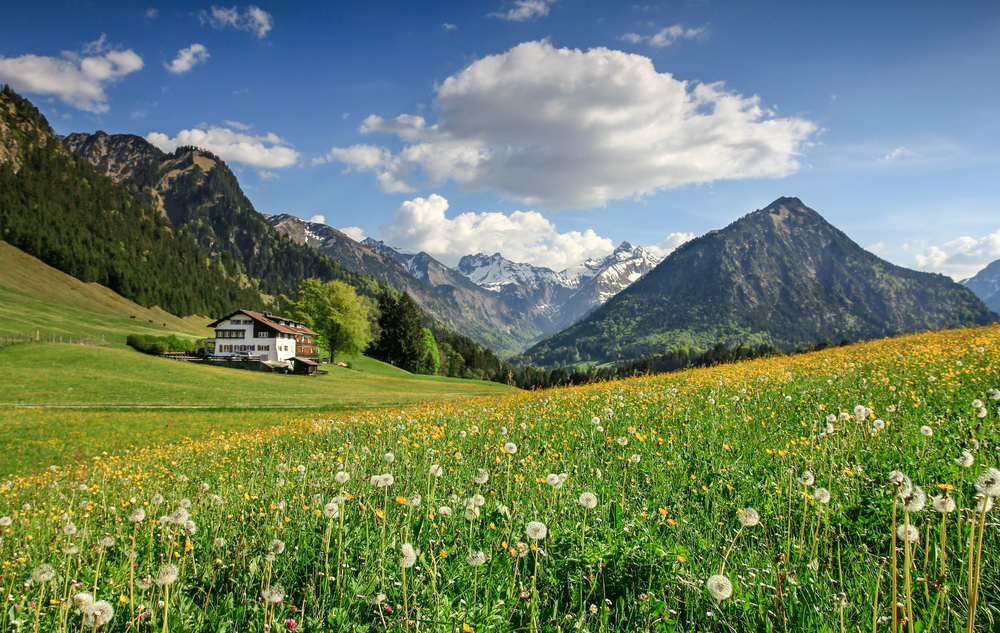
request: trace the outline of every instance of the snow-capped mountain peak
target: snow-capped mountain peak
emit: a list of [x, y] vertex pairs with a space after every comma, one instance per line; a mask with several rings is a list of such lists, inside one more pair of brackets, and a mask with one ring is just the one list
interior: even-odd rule
[[477, 285], [495, 292], [500, 292], [507, 286], [522, 286], [533, 291], [544, 285], [552, 285], [564, 288], [574, 288], [577, 284], [551, 269], [507, 260], [499, 253], [489, 256], [482, 253], [464, 256], [460, 261], [456, 270]]

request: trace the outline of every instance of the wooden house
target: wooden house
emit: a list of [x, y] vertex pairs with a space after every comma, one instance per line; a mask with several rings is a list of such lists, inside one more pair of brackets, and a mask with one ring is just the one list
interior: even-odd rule
[[319, 357], [319, 349], [315, 338], [317, 334], [301, 322], [267, 312], [260, 313], [246, 310], [239, 310], [208, 325], [215, 330], [215, 338], [206, 339], [206, 354], [220, 358], [251, 358], [270, 363], [287, 364], [295, 357], [316, 361]]

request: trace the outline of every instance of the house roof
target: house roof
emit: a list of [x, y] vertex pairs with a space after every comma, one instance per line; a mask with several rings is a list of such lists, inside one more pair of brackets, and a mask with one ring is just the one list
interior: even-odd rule
[[208, 327], [213, 328], [224, 321], [228, 320], [237, 315], [245, 315], [268, 328], [279, 332], [295, 334], [318, 334], [302, 323], [282, 316], [261, 313], [245, 310], [238, 310], [208, 325]]
[[308, 366], [318, 366], [319, 363], [303, 357], [296, 356], [291, 359], [298, 363], [301, 363]]

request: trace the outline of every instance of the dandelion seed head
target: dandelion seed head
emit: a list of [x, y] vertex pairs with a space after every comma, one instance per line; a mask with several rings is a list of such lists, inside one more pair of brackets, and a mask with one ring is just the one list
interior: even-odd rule
[[550, 473], [546, 477], [546, 483], [551, 486], [555, 487], [561, 483], [557, 474]]
[[903, 524], [898, 526], [897, 531], [897, 537], [901, 540], [911, 543], [914, 543], [919, 540], [920, 533], [918, 528], [912, 525]]
[[338, 471], [335, 476], [335, 481], [339, 484], [343, 485], [349, 482], [351, 477], [349, 473], [345, 471]]
[[926, 504], [926, 495], [923, 489], [919, 486], [912, 486], [908, 495], [900, 495], [899, 507], [907, 512], [914, 513], [923, 510]]
[[932, 506], [935, 511], [942, 514], [952, 513], [956, 508], [956, 504], [955, 500], [944, 494], [932, 497]]
[[413, 567], [417, 560], [417, 553], [412, 544], [408, 543], [404, 543], [401, 547], [400, 552], [400, 565], [404, 568], [409, 568]]
[[815, 482], [815, 478], [812, 472], [806, 469], [798, 479], [799, 483], [804, 486], [812, 486]]
[[933, 428], [927, 425], [923, 425], [920, 429], [921, 434], [926, 437], [932, 437], [934, 434]]
[[1000, 496], [1000, 470], [993, 468], [988, 468], [980, 475], [975, 484], [977, 490], [982, 494], [991, 497], [995, 497]]
[[109, 535], [105, 535], [104, 537], [99, 540], [99, 544], [103, 547], [108, 548], [113, 547], [115, 543], [115, 539]]
[[730, 580], [726, 577], [722, 575], [717, 574], [710, 577], [706, 583], [706, 587], [712, 597], [717, 601], [725, 600], [731, 597], [733, 588]]
[[174, 583], [177, 579], [179, 575], [179, 570], [175, 565], [168, 563], [164, 563], [159, 569], [155, 582], [158, 586], [168, 586]]
[[585, 492], [580, 495], [579, 500], [579, 505], [587, 509], [592, 509], [596, 508], [597, 504], [597, 498], [595, 494], [589, 492]]
[[84, 605], [81, 609], [83, 616], [83, 626], [92, 628], [106, 625], [111, 622], [114, 615], [114, 610], [111, 604], [103, 600]]
[[146, 515], [145, 509], [141, 507], [137, 507], [131, 512], [127, 518], [128, 522], [137, 523], [141, 522], [145, 519]]
[[429, 470], [429, 474], [435, 477], [441, 477], [443, 474], [443, 467], [438, 464], [431, 465]]
[[283, 602], [285, 597], [285, 589], [280, 585], [272, 585], [272, 586], [264, 589], [261, 593], [263, 599], [270, 604], [279, 604]]
[[962, 451], [962, 455], [954, 460], [955, 464], [963, 468], [968, 468], [972, 466], [975, 462], [975, 458], [972, 453], [966, 450]]
[[0, 518], [0, 528], [7, 527], [8, 527], [12, 524], [12, 520], [11, 517], [7, 516], [3, 516], [1, 517]]
[[442, 506], [438, 509], [438, 513], [440, 516], [449, 517], [453, 515], [452, 509], [448, 506]]
[[813, 498], [818, 502], [824, 504], [828, 504], [831, 499], [831, 494], [828, 489], [824, 488], [817, 488], [813, 494]]
[[42, 564], [34, 569], [31, 575], [31, 581], [36, 584], [40, 584], [47, 583], [55, 577], [55, 570], [50, 564]]
[[384, 460], [388, 463], [393, 463], [395, 460], [395, 456], [393, 453], [389, 452], [384, 455]]
[[473, 551], [468, 555], [466, 560], [469, 565], [473, 567], [478, 567], [483, 566], [486, 562], [486, 556], [484, 552], [476, 550], [478, 551]]
[[533, 521], [528, 523], [525, 530], [525, 534], [530, 538], [534, 540], [541, 540], [545, 539], [548, 533], [548, 529], [544, 523], [537, 521]]
[[753, 508], [745, 508], [738, 513], [738, 521], [745, 527], [752, 527], [757, 526], [760, 522], [760, 517], [758, 512]]
[[885, 427], [885, 423], [882, 419], [877, 419], [872, 422], [872, 427], [878, 430], [883, 430]]
[[63, 528], [63, 534], [69, 536], [74, 536], [77, 532], [77, 526], [71, 522], [66, 524]]
[[151, 496], [150, 503], [152, 505], [159, 505], [164, 503], [164, 497], [160, 493], [156, 493]]
[[416, 494], [409, 496], [406, 500], [406, 505], [409, 507], [419, 507], [422, 500], [421, 495]]
[[513, 455], [517, 453], [518, 448], [516, 444], [512, 442], [507, 442], [504, 446], [504, 450], [507, 454]]
[[909, 477], [900, 471], [895, 470], [890, 472], [888, 479], [890, 483], [896, 490], [898, 495], [902, 497], [908, 495], [912, 490], [913, 485]]
[[484, 469], [480, 468], [474, 478], [474, 482], [479, 485], [485, 484], [489, 479], [489, 473]]
[[329, 519], [338, 518], [340, 514], [340, 509], [339, 505], [335, 501], [331, 501], [324, 506], [323, 513], [325, 518]]

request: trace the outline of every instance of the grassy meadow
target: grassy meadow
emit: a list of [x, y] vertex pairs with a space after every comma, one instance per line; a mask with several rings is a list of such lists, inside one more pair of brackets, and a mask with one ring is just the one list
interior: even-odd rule
[[65, 631], [293, 631], [994, 631], [1000, 611], [1000, 540], [991, 502], [1000, 492], [997, 447], [999, 326], [881, 340], [817, 353], [567, 389], [338, 412], [305, 412], [284, 424], [233, 433], [222, 427], [197, 439], [90, 459], [0, 481], [0, 585], [8, 598], [0, 618], [0, 630]]
[[145, 334], [161, 336], [171, 334], [201, 338], [213, 335], [206, 327], [212, 319], [196, 316], [179, 318], [158, 308], [144, 308], [97, 284], [81, 282], [0, 240], [0, 336], [26, 332], [90, 338], [97, 341], [105, 340], [109, 345], [124, 345], [128, 334]]

